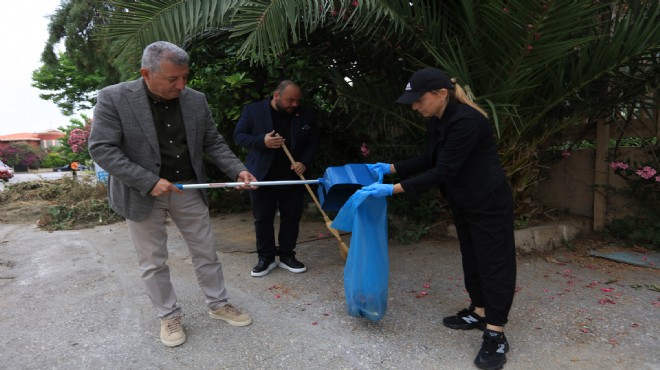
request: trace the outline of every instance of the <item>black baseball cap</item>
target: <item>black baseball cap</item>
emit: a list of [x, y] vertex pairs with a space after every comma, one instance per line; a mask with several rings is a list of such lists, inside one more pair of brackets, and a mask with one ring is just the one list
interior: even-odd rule
[[396, 100], [397, 103], [410, 104], [420, 99], [422, 95], [429, 91], [439, 90], [437, 89], [445, 88], [452, 91], [454, 87], [449, 76], [444, 71], [434, 68], [425, 68], [414, 73], [410, 78], [405, 88], [405, 92]]

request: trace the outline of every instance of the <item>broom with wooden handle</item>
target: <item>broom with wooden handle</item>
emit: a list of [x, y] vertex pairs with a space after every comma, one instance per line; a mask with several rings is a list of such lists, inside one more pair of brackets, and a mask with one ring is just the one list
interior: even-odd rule
[[[340, 255], [345, 262], [348, 254], [348, 247], [341, 238], [339, 234], [338, 230], [331, 227], [332, 221], [327, 215], [322, 208], [314, 192], [309, 185], [305, 183], [305, 186], [307, 189], [318, 209], [321, 213], [325, 222], [327, 228], [336, 238], [340, 244]], [[282, 147], [287, 156], [293, 165], [295, 161], [287, 147], [283, 142]], [[305, 177], [301, 174], [299, 176], [304, 182]]]

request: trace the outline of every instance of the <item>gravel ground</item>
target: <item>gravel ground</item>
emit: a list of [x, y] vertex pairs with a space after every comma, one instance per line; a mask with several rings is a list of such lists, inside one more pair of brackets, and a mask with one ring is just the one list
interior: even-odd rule
[[[308, 272], [296, 275], [279, 268], [262, 278], [252, 278], [248, 272], [256, 262], [251, 217], [244, 213], [213, 218], [231, 303], [249, 312], [255, 321], [248, 327], [237, 328], [209, 318], [185, 246], [175, 227], [170, 229], [170, 261], [174, 285], [185, 313], [186, 344], [167, 349], [159, 340], [159, 325], [140, 281], [135, 256], [123, 223], [84, 230], [45, 232], [27, 224], [1, 224], [0, 232], [0, 369], [441, 369], [469, 369], [482, 341], [480, 331], [454, 331], [441, 326], [442, 317], [456, 312], [469, 304], [463, 285], [460, 257], [456, 240], [432, 240], [406, 245], [390, 242], [390, 277], [388, 309], [383, 321], [376, 323], [346, 315], [343, 287], [343, 264], [336, 239], [328, 238], [324, 223], [304, 222], [297, 257], [308, 265]], [[505, 369], [660, 369], [660, 291], [660, 270], [638, 267], [589, 256], [583, 248], [572, 250], [561, 249], [542, 255], [518, 256], [518, 290], [506, 331], [511, 347]]]

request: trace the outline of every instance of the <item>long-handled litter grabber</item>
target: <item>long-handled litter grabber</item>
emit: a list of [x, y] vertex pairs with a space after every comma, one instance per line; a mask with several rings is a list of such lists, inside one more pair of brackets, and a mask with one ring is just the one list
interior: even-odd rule
[[[247, 184], [243, 182], [226, 182], [224, 183], [213, 183], [191, 184], [173, 184], [178, 188], [183, 190], [188, 189], [222, 188], [238, 187]], [[305, 181], [297, 180], [271, 181], [257, 181], [249, 183], [249, 185], [256, 186], [267, 186], [290, 185], [298, 185], [303, 184], [309, 186], [308, 184], [317, 184], [321, 181], [317, 179], [318, 180], [303, 180]]]
[[[327, 228], [336, 238], [340, 244], [340, 255], [345, 262], [348, 254], [348, 246], [344, 243], [339, 234], [338, 230], [331, 227], [332, 222], [323, 209], [316, 196], [308, 184], [310, 183], [305, 183], [305, 187], [306, 187], [314, 202], [321, 213], [325, 222]], [[295, 161], [288, 149], [286, 145], [283, 142], [282, 147], [287, 156], [293, 165]], [[299, 176], [301, 180], [305, 182], [310, 181], [305, 179], [304, 175], [300, 174]], [[315, 183], [314, 181], [311, 183]]]

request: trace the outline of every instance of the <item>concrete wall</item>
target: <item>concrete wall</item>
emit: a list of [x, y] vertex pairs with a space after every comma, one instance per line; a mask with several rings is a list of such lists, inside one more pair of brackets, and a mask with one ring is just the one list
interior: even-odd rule
[[[595, 169], [595, 149], [584, 149], [572, 151], [570, 156], [549, 164], [545, 179], [541, 181], [534, 195], [534, 199], [545, 206], [559, 210], [566, 211], [571, 214], [593, 218], [594, 198], [594, 191], [605, 191], [605, 189], [594, 187]], [[630, 202], [625, 196], [606, 191], [607, 200], [607, 219], [608, 223], [615, 219], [621, 218], [635, 211], [629, 207]], [[624, 161], [628, 159], [642, 161], [647, 160], [646, 149], [626, 148], [619, 150], [618, 158]], [[620, 189], [626, 186], [626, 182], [617, 175], [610, 169], [608, 173], [608, 185], [616, 189]]]

